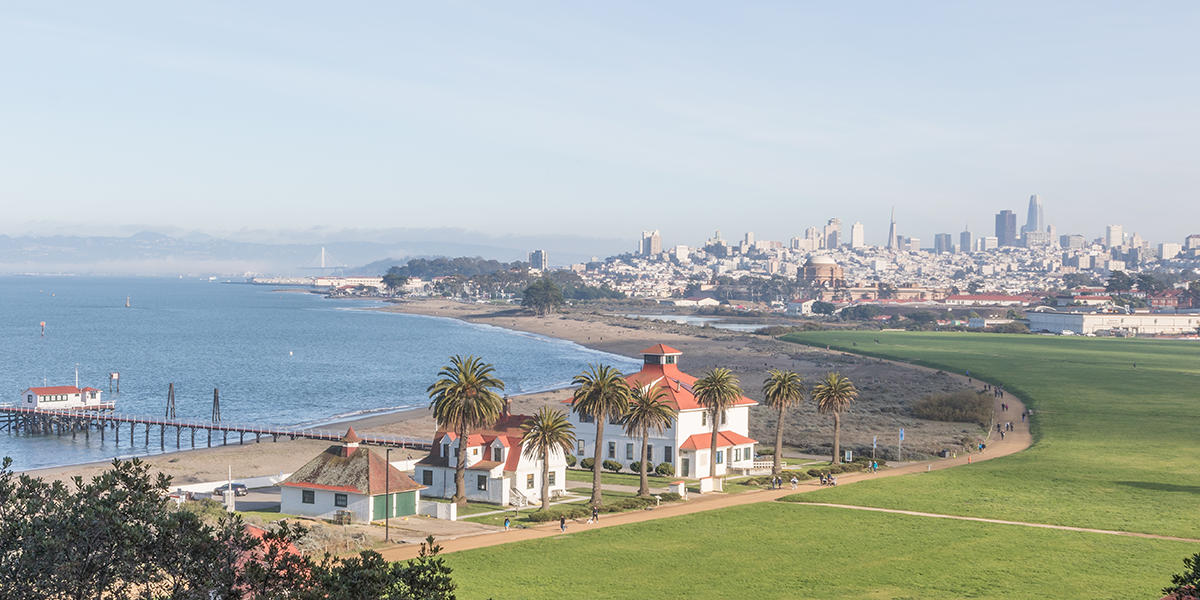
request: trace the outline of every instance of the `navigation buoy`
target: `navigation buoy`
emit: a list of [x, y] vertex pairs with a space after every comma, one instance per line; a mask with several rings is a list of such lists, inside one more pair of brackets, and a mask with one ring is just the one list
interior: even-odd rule
[[40, 324], [41, 330], [41, 336], [43, 336], [44, 338], [45, 332], [46, 322], [41, 320]]

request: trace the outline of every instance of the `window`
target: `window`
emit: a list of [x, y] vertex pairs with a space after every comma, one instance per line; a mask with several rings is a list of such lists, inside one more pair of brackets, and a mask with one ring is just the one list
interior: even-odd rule
[[722, 425], [727, 424], [727, 413], [728, 412], [724, 411], [721, 414], [721, 423]]
[[582, 456], [585, 452], [585, 442], [582, 438], [577, 441], [577, 454]]
[[724, 451], [718, 450], [716, 454], [716, 462], [718, 463], [722, 463], [724, 462], [723, 458], [724, 454]]
[[703, 411], [701, 417], [701, 426], [707, 426], [707, 411]]
[[533, 489], [535, 484], [535, 478], [533, 474], [527, 474], [526, 485], [527, 489]]
[[556, 481], [556, 472], [552, 471], [549, 472], [548, 484], [551, 486], [555, 485]]
[[611, 425], [619, 425], [620, 423], [620, 417], [617, 416], [613, 416], [608, 419], [608, 423]]
[[432, 470], [422, 470], [422, 485], [429, 486], [433, 486], [433, 474]]
[[633, 443], [626, 443], [625, 447], [626, 453], [626, 460], [633, 460]]
[[615, 459], [616, 446], [615, 442], [610, 441], [608, 444], [608, 458]]
[[341, 493], [334, 493], [334, 505], [337, 507], [347, 507], [348, 503], [348, 499], [347, 494]]
[[646, 448], [646, 459], [647, 463], [653, 463], [653, 445], [648, 444]]
[[477, 476], [477, 489], [483, 491], [487, 491], [487, 482], [488, 478], [486, 474], [481, 474]]
[[315, 491], [311, 490], [302, 490], [302, 497], [301, 501], [305, 504], [315, 504]]
[[582, 423], [594, 423], [594, 419], [590, 415], [582, 414], [578, 414], [579, 420]]
[[471, 456], [478, 456], [479, 454], [479, 448], [471, 448]]
[[493, 448], [493, 460], [499, 462], [504, 462], [504, 448], [499, 447], [497, 448]]
[[672, 456], [672, 446], [664, 446], [663, 451], [663, 462], [673, 463]]

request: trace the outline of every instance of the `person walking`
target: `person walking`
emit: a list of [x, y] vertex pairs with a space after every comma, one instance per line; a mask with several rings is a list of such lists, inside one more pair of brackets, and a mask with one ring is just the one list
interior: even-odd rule
[[565, 515], [561, 516], [560, 517], [560, 532], [565, 533], [566, 528], [566, 524]]
[[793, 490], [797, 489], [798, 481], [798, 480], [795, 475], [793, 475], [790, 480], [791, 485], [791, 489]]
[[505, 533], [506, 532], [508, 532], [510, 528], [510, 517], [506, 516], [503, 524]]
[[598, 522], [599, 516], [599, 511], [597, 507], [593, 506], [592, 509], [592, 521], [594, 522]]

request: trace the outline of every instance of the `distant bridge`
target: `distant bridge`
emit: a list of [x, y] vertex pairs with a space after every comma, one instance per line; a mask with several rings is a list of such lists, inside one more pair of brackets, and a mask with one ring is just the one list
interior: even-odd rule
[[[237, 433], [239, 444], [244, 444], [249, 434], [257, 444], [264, 437], [270, 437], [274, 442], [281, 438], [338, 441], [345, 435], [343, 431], [293, 427], [250, 426], [198, 420], [144, 417], [119, 414], [104, 410], [41, 409], [10, 406], [0, 406], [0, 430], [13, 433], [71, 435], [74, 440], [81, 432], [87, 439], [95, 429], [104, 442], [110, 429], [115, 443], [119, 445], [121, 429], [128, 423], [130, 446], [134, 443], [136, 428], [143, 425], [145, 445], [149, 448], [152, 428], [159, 428], [160, 448], [165, 449], [168, 429], [174, 429], [176, 448], [181, 448], [183, 430], [189, 430], [191, 447], [196, 448], [196, 432], [204, 431], [208, 447], [212, 447], [214, 433], [220, 433], [221, 444], [227, 444], [229, 435]], [[428, 451], [432, 446], [431, 440], [398, 436], [359, 433], [363, 444]]]

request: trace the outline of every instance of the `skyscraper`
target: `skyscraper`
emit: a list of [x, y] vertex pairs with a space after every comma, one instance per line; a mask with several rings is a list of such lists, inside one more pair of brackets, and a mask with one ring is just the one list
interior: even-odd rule
[[1016, 216], [1014, 212], [1010, 210], [1003, 210], [995, 216], [995, 237], [997, 238], [999, 246], [1003, 247], [1008, 246], [1016, 246], [1017, 237]]
[[951, 239], [951, 235], [947, 233], [939, 233], [934, 235], [934, 252], [939, 254], [944, 253], [953, 253], [953, 248]]
[[1124, 245], [1124, 240], [1123, 227], [1120, 225], [1109, 225], [1106, 227], [1105, 240], [1105, 245], [1110, 248], [1118, 247]]
[[545, 271], [548, 266], [547, 256], [544, 250], [538, 250], [531, 251], [528, 256], [529, 260], [530, 268]]
[[643, 231], [640, 246], [640, 254], [645, 256], [658, 254], [662, 252], [661, 234], [658, 229], [653, 231]]
[[974, 248], [972, 234], [969, 230], [969, 228], [965, 228], [960, 234], [959, 251], [963, 253], [968, 253], [972, 252]]
[[892, 211], [890, 224], [887, 243], [887, 249], [892, 250], [899, 250], [899, 243], [896, 223], [894, 213], [894, 206]]
[[1029, 232], [1041, 232], [1045, 226], [1043, 208], [1038, 195], [1034, 194], [1030, 198], [1028, 207], [1026, 224], [1021, 229], [1022, 234]]
[[840, 231], [841, 223], [840, 219], [832, 218], [828, 220], [823, 232], [824, 248], [835, 249], [840, 245]]
[[860, 248], [865, 247], [865, 241], [863, 224], [860, 222], [855, 222], [851, 228], [850, 244], [852, 248]]

